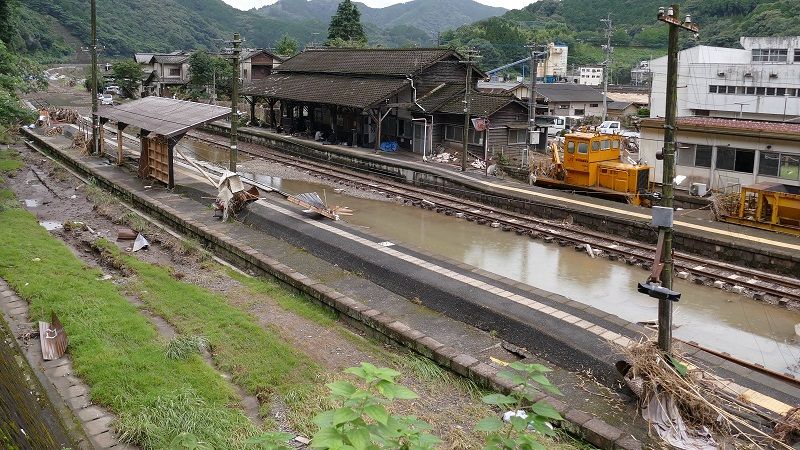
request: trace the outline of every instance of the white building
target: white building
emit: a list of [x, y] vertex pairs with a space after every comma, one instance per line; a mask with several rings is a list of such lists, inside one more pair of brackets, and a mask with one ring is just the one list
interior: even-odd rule
[[[775, 121], [799, 120], [800, 114], [800, 37], [744, 37], [739, 41], [744, 49], [698, 46], [679, 52], [677, 117], [704, 116]], [[652, 61], [650, 67], [652, 75], [651, 100], [651, 117], [664, 117], [667, 63], [667, 56]]]
[[555, 82], [565, 78], [567, 74], [568, 46], [551, 42], [548, 45], [548, 53], [547, 57], [544, 61], [540, 61], [537, 67], [537, 76], [542, 79], [548, 82]]
[[644, 60], [639, 62], [639, 64], [630, 71], [631, 79], [631, 84], [636, 85], [644, 85], [650, 82], [651, 77], [650, 60]]
[[[676, 188], [686, 190], [694, 183], [705, 184], [708, 188], [722, 189], [765, 182], [796, 186], [800, 186], [800, 123], [783, 123], [707, 117], [686, 117], [677, 119], [676, 140], [677, 144], [676, 159], [676, 175], [688, 177]], [[663, 162], [655, 159], [656, 152], [663, 148], [664, 119], [644, 119], [641, 124], [640, 155], [647, 163], [654, 166], [655, 182], [662, 182]]]
[[578, 67], [578, 78], [577, 83], [583, 85], [598, 86], [603, 83], [603, 67], [594, 66], [592, 67]]

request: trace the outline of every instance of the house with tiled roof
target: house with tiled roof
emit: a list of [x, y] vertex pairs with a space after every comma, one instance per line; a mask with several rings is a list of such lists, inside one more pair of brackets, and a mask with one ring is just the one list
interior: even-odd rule
[[189, 61], [190, 53], [181, 51], [167, 53], [134, 53], [134, 59], [142, 69], [141, 96], [155, 95], [171, 97], [176, 89], [187, 84], [189, 80]]
[[476, 130], [472, 125], [469, 132], [470, 152], [478, 156], [497, 151], [525, 149], [524, 134], [517, 131], [527, 121], [527, 106], [508, 94], [493, 95], [477, 92], [477, 81], [486, 76], [474, 66], [468, 69], [464, 56], [449, 48], [377, 49], [343, 49], [325, 48], [306, 50], [280, 64], [270, 76], [244, 87], [242, 93], [251, 105], [251, 117], [256, 117], [256, 103], [267, 104], [265, 122], [288, 132], [315, 135], [319, 130], [329, 141], [376, 149], [382, 142], [395, 142], [400, 149], [426, 155], [437, 147], [453, 152], [462, 151], [462, 141], [467, 70], [473, 71], [470, 100], [471, 118], [488, 118], [491, 125], [489, 130]]

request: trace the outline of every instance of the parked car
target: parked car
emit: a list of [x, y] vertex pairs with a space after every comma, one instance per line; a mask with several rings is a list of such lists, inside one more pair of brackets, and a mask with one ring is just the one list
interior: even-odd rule
[[602, 134], [619, 134], [621, 130], [621, 125], [619, 121], [604, 121], [600, 126], [598, 131]]
[[116, 85], [111, 85], [106, 87], [104, 92], [107, 93], [117, 95], [121, 95], [122, 92], [120, 87]]
[[105, 93], [103, 94], [98, 94], [98, 100], [100, 100], [101, 104], [104, 105], [113, 105], [113, 95], [111, 94]]

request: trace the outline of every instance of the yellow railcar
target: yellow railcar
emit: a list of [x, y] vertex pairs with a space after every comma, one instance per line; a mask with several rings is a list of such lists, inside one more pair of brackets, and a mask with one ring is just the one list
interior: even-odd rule
[[787, 233], [796, 235], [800, 235], [800, 187], [769, 183], [760, 183], [741, 188], [738, 208], [733, 215], [722, 215], [722, 220], [743, 225]]

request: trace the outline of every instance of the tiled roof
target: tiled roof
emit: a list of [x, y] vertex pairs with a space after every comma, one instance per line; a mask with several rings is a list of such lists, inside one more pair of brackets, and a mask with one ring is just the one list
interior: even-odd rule
[[189, 59], [189, 55], [161, 55], [155, 54], [154, 58], [157, 63], [166, 64], [179, 64], [184, 62]]
[[[510, 103], [515, 102], [522, 104], [513, 95], [501, 95], [482, 93], [471, 93], [470, 106], [471, 115], [484, 115], [489, 116], [495, 113]], [[452, 97], [447, 103], [438, 108], [438, 112], [453, 114], [464, 114], [463, 94]]]
[[[800, 123], [759, 121], [735, 119], [698, 116], [692, 117], [682, 117], [677, 119], [677, 129], [714, 129], [731, 130], [755, 133], [787, 134], [800, 136]], [[645, 119], [641, 124], [646, 125], [661, 127], [665, 119], [658, 119]]]
[[283, 73], [294, 72], [362, 75], [405, 76], [414, 74], [440, 60], [452, 55], [460, 59], [457, 53], [453, 50], [440, 48], [432, 49], [382, 49], [312, 49], [306, 50], [282, 63], [278, 70]]
[[571, 102], [575, 101], [594, 102], [603, 102], [603, 94], [598, 90], [590, 86], [570, 83], [538, 83], [536, 89], [537, 97], [542, 97], [548, 99], [548, 102]]
[[421, 95], [416, 101], [427, 111], [433, 111], [437, 109], [457, 95], [463, 97], [464, 89], [463, 85], [459, 84], [443, 83], [430, 91]]
[[404, 78], [389, 79], [385, 78], [344, 76], [324, 74], [276, 73], [261, 80], [255, 81], [243, 89], [243, 95], [256, 95], [300, 102], [321, 103], [360, 108], [365, 108], [388, 98], [409, 82]]
[[632, 102], [627, 102], [609, 101], [607, 104], [608, 109], [611, 110], [623, 110], [633, 104]]

